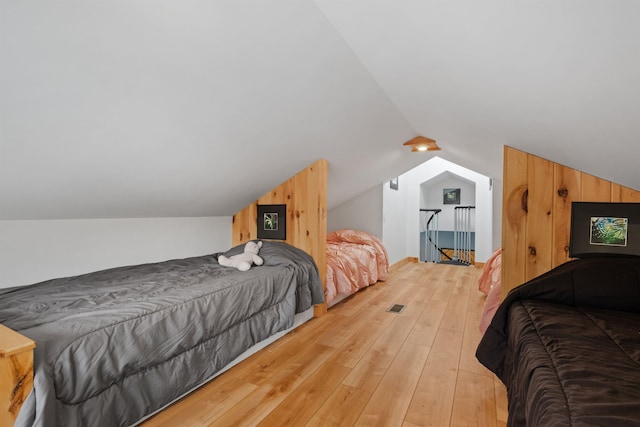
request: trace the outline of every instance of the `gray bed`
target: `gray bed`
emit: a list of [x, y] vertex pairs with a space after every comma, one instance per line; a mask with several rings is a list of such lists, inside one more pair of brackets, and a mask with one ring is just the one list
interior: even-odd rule
[[[69, 278], [56, 279], [7, 291], [0, 295], [0, 322], [37, 342], [34, 357], [34, 388], [19, 414], [16, 426], [124, 426], [134, 424], [209, 379], [252, 345], [292, 326], [295, 314], [323, 301], [323, 292], [316, 265], [306, 253], [283, 243], [265, 241], [260, 253], [265, 265], [242, 272], [217, 264], [218, 254], [107, 270]], [[242, 251], [240, 246], [226, 252], [229, 256]]]

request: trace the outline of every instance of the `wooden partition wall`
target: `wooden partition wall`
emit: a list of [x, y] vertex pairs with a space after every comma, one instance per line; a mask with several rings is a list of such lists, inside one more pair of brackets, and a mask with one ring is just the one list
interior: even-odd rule
[[0, 324], [0, 427], [9, 427], [13, 426], [20, 408], [33, 387], [33, 349], [36, 345], [34, 341]]
[[568, 256], [570, 235], [571, 201], [596, 202], [640, 202], [640, 192], [521, 151], [505, 146], [504, 155], [502, 245], [502, 298], [513, 288], [569, 260]]
[[[244, 243], [257, 237], [257, 204], [286, 204], [286, 243], [301, 249], [311, 255], [316, 263], [324, 286], [326, 273], [326, 249], [327, 219], [326, 204], [328, 164], [326, 160], [318, 160], [288, 180], [264, 195], [233, 216], [232, 237], [232, 245], [236, 245]], [[319, 316], [326, 312], [326, 303], [315, 307], [315, 315]]]

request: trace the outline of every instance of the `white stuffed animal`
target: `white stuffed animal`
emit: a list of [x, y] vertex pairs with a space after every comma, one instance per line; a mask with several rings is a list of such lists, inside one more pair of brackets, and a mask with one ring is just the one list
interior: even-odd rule
[[250, 241], [245, 244], [244, 253], [227, 257], [221, 254], [218, 258], [219, 265], [230, 267], [234, 267], [241, 271], [248, 271], [254, 263], [259, 266], [263, 264], [263, 259], [258, 255], [259, 249], [263, 246], [263, 241], [253, 242], [255, 241]]

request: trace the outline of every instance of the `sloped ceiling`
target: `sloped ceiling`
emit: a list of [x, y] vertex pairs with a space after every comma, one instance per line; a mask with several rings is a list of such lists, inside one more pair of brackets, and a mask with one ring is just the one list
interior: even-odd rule
[[419, 134], [436, 139], [443, 150], [436, 155], [500, 180], [503, 143], [635, 188], [640, 188], [638, 168], [640, 132], [640, 26], [636, 25], [640, 2], [580, 0], [464, 1], [349, 0], [131, 1], [40, 1], [2, 0], [0, 10], [0, 219], [36, 219], [231, 215], [319, 157], [330, 161], [329, 209], [429, 159], [431, 155], [413, 154], [401, 144]]
[[368, 70], [415, 129], [440, 141], [449, 150], [443, 157], [491, 176], [499, 176], [501, 157], [495, 154], [497, 147], [506, 144], [638, 189], [640, 176], [635, 170], [640, 151], [637, 147], [640, 136], [640, 35], [636, 19], [640, 12], [640, 3], [632, 0], [611, 2], [586, 0], [480, 1], [422, 1], [317, 0], [319, 5]]

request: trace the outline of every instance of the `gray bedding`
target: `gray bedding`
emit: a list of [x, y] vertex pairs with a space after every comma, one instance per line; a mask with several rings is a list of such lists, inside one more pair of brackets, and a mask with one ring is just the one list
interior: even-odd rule
[[[282, 243], [265, 241], [259, 255], [265, 259], [264, 265], [242, 272], [217, 264], [218, 254], [107, 270], [69, 278], [56, 279], [11, 290], [0, 295], [0, 322], [36, 341], [34, 389], [20, 412], [16, 426], [122, 426], [131, 425], [202, 383], [251, 346], [292, 325], [296, 313], [322, 302], [323, 293], [316, 265], [306, 253]], [[225, 254], [231, 255], [243, 251], [240, 245]]]

